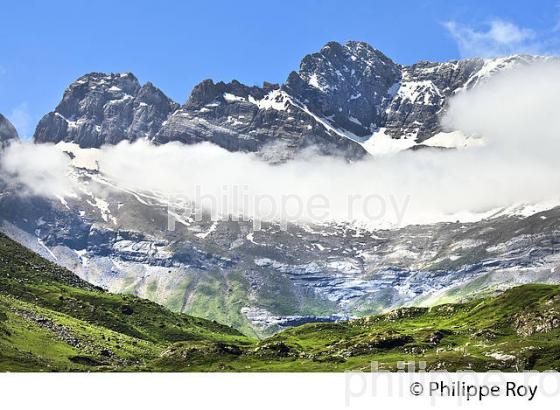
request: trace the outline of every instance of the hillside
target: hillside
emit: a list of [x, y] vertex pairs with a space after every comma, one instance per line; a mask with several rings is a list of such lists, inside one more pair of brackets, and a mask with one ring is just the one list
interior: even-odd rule
[[[528, 137], [548, 127], [539, 114], [559, 105], [537, 97], [542, 106], [522, 104], [537, 93], [548, 94], [550, 86], [540, 88], [524, 85], [543, 82], [540, 69], [558, 59], [523, 55], [401, 65], [365, 42], [349, 41], [343, 44], [332, 42], [302, 58], [298, 70], [286, 74], [282, 84], [245, 85], [235, 79], [228, 83], [210, 79], [199, 82], [187, 99], [176, 102], [149, 81], [145, 83], [131, 73], [87, 73], [67, 85], [58, 104], [40, 120], [34, 134], [34, 144], [11, 144], [0, 160], [0, 232], [111, 293], [133, 294], [179, 312], [226, 324], [251, 337], [263, 338], [295, 325], [364, 317], [403, 306], [458, 302], [529, 283], [559, 284], [560, 244], [560, 203], [556, 190], [557, 162], [552, 150]], [[476, 131], [448, 121], [455, 116], [452, 102], [481, 94], [501, 107], [503, 102], [521, 102], [499, 112], [523, 112], [523, 123], [508, 129], [509, 119], [499, 115], [499, 130]], [[260, 192], [273, 195], [279, 212], [286, 198], [296, 195], [305, 202], [316, 194], [327, 195], [330, 209], [320, 218], [295, 211], [284, 228], [282, 215], [262, 215], [256, 204]], [[200, 186], [222, 197], [213, 211], [193, 220], [183, 200], [196, 200]], [[526, 141], [527, 147], [518, 152], [511, 133]], [[513, 85], [499, 86], [513, 74], [523, 76]], [[9, 141], [18, 134], [9, 125]], [[498, 86], [497, 98], [486, 93]], [[546, 139], [558, 141], [554, 129]], [[491, 152], [501, 149], [512, 159]], [[515, 164], [523, 157], [524, 167]]]
[[[559, 284], [557, 268], [560, 263], [560, 207], [540, 209], [531, 205], [499, 209], [490, 217], [470, 222], [451, 221], [395, 228], [363, 229], [354, 223], [288, 224], [286, 231], [277, 223], [263, 223], [262, 229], [254, 230], [252, 221], [213, 221], [208, 216], [199, 221], [178, 217], [174, 231], [167, 230], [169, 197], [156, 190], [131, 188], [117, 178], [83, 167], [95, 149], [69, 148], [67, 143], [63, 150], [74, 158], [67, 175], [77, 192], [64, 198], [20, 194], [23, 187], [9, 184], [0, 194], [0, 231], [46, 258], [74, 272], [80, 277], [113, 293], [130, 293], [157, 303], [174, 311], [217, 321], [235, 328], [249, 336], [265, 337], [295, 324], [374, 315], [405, 305], [431, 305], [482, 297], [499, 290], [530, 283]], [[180, 209], [180, 201], [171, 202]]]
[[170, 311], [154, 303], [131, 296], [110, 294], [80, 279], [70, 272], [41, 258], [0, 234], [0, 371], [318, 371], [369, 370], [371, 361], [377, 361], [383, 369], [396, 370], [398, 361], [426, 361], [428, 370], [447, 369], [560, 370], [560, 286], [544, 285], [526, 285], [511, 289], [500, 295], [463, 304], [448, 304], [429, 308], [401, 308], [385, 314], [346, 322], [330, 323], [314, 323], [292, 328], [260, 341], [245, 337], [235, 330], [217, 323]]
[[70, 272], [41, 258], [0, 234], [0, 369], [13, 371], [58, 370], [137, 370], [160, 355], [163, 349], [177, 341], [194, 341], [231, 342], [241, 346], [250, 342], [236, 330], [216, 323], [182, 314], [173, 313], [157, 304], [136, 297], [110, 294], [83, 281]]

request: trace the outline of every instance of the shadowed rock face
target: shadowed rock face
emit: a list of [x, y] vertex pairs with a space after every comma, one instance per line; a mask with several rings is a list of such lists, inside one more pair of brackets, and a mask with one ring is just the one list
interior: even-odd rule
[[15, 128], [7, 118], [0, 114], [0, 148], [4, 147], [9, 141], [19, 139], [18, 134]]
[[303, 149], [310, 148], [326, 155], [342, 156], [351, 159], [361, 158], [365, 153], [362, 147], [354, 141], [330, 131], [301, 104], [283, 89], [277, 85], [265, 83], [262, 88], [245, 86], [236, 81], [226, 84], [222, 82], [214, 84], [213, 80], [206, 80], [195, 87], [189, 100], [170, 117], [156, 136], [156, 143], [165, 143], [171, 141], [180, 141], [186, 143], [209, 141], [231, 151], [256, 152], [261, 156], [274, 162], [288, 159]]
[[196, 86], [187, 102], [180, 107], [150, 83], [141, 86], [133, 74], [111, 74], [93, 73], [83, 76], [68, 87], [60, 104], [40, 121], [34, 136], [36, 142], [73, 141], [85, 148], [145, 138], [160, 145], [174, 140], [189, 144], [207, 141], [231, 151], [254, 152], [264, 159], [273, 162], [285, 161], [305, 149], [311, 149], [322, 154], [338, 156], [353, 160], [367, 155], [361, 144], [381, 130], [394, 139], [407, 138], [417, 145], [441, 131], [440, 120], [446, 109], [449, 98], [460, 90], [471, 88], [496, 72], [534, 61], [540, 57], [516, 56], [484, 60], [474, 59], [441, 63], [423, 62], [408, 66], [400, 65], [366, 43], [351, 41], [343, 45], [330, 41], [319, 52], [304, 56], [298, 72], [291, 72], [283, 85], [264, 83], [262, 87], [244, 85], [235, 80], [229, 83], [206, 80]]
[[115, 144], [124, 140], [134, 141], [139, 138], [152, 138], [172, 111], [178, 106], [150, 83], [141, 86], [135, 76], [129, 73], [115, 74], [90, 73], [80, 78], [69, 86], [65, 92], [62, 100], [54, 111], [44, 116], [38, 124], [34, 137], [35, 142], [57, 142], [64, 141], [77, 143], [82, 147], [99, 147], [105, 144]]
[[311, 111], [319, 113], [338, 128], [345, 129], [360, 137], [366, 137], [383, 122], [384, 113], [382, 109], [390, 88], [401, 79], [400, 67], [382, 53], [365, 43], [359, 42], [349, 42], [344, 45], [331, 41], [317, 53], [308, 55], [302, 60], [299, 72], [292, 72], [288, 78], [285, 88], [300, 101], [305, 102]]

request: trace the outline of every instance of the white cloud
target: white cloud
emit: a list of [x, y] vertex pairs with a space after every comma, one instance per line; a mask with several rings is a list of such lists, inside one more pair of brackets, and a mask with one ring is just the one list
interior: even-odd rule
[[68, 156], [62, 152], [55, 149], [50, 145], [17, 142], [9, 145], [2, 153], [0, 164], [0, 177], [9, 184], [18, 184], [20, 193], [25, 195], [30, 194], [39, 195], [48, 197], [65, 196], [72, 192], [72, 185], [67, 176], [68, 166], [70, 162]]
[[[392, 156], [349, 163], [338, 159], [306, 156], [281, 165], [272, 166], [261, 161], [251, 154], [229, 152], [208, 143], [191, 146], [175, 143], [156, 146], [143, 142], [106, 147], [95, 153], [101, 172], [122, 187], [168, 195], [180, 194], [196, 199], [196, 188], [202, 189], [198, 196], [223, 198], [223, 187], [246, 188], [250, 203], [256, 195], [268, 195], [277, 204], [290, 195], [307, 204], [320, 194], [330, 206], [322, 220], [372, 222], [371, 208], [365, 210], [363, 198], [373, 195], [385, 203], [384, 220], [373, 220], [375, 226], [380, 222], [427, 223], [439, 220], [455, 220], [472, 213], [482, 213], [513, 205], [560, 200], [560, 164], [557, 158], [560, 147], [560, 114], [560, 65], [556, 63], [541, 63], [498, 74], [479, 86], [456, 96], [451, 101], [444, 125], [451, 130], [460, 130], [466, 134], [483, 136], [486, 145], [462, 150], [403, 152]], [[19, 144], [9, 150], [4, 161], [9, 171], [30, 188], [48, 194], [65, 192], [69, 184], [64, 182], [68, 160], [55, 146]], [[312, 215], [305, 209], [289, 220], [316, 221], [317, 214]], [[353, 196], [361, 197], [360, 205], [349, 210], [348, 199]], [[247, 208], [248, 216], [266, 219], [258, 209]], [[293, 215], [297, 204], [290, 203], [286, 214]], [[379, 201], [375, 200], [368, 205], [379, 207]], [[404, 209], [401, 221], [397, 212]]]
[[487, 34], [488, 38], [498, 44], [509, 46], [513, 46], [527, 40], [534, 38], [535, 35], [533, 31], [529, 29], [519, 27], [509, 22], [499, 20], [491, 21], [490, 28]]
[[487, 57], [520, 53], [536, 53], [540, 52], [541, 45], [537, 39], [537, 35], [532, 29], [520, 27], [508, 21], [497, 19], [491, 21], [486, 28], [486, 30], [477, 30], [469, 26], [452, 21], [444, 22], [444, 26], [455, 40], [462, 55], [468, 57], [476, 56]]

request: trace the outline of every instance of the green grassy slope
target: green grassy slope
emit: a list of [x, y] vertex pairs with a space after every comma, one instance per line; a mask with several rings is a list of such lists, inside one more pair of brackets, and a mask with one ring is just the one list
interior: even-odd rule
[[346, 322], [309, 324], [287, 330], [261, 341], [246, 337], [234, 329], [210, 321], [172, 312], [154, 303], [131, 296], [110, 294], [81, 280], [70, 272], [45, 260], [0, 234], [0, 370], [5, 371], [322, 371], [369, 370], [372, 362], [377, 362], [381, 369], [396, 370], [402, 361], [425, 362], [428, 370], [500, 369], [509, 371], [560, 369], [560, 286], [542, 285], [527, 285], [514, 288], [500, 295], [463, 304], [449, 304], [428, 308], [403, 308], [385, 314]]
[[140, 369], [149, 361], [157, 357], [171, 344], [178, 341], [207, 341], [245, 345], [253, 342], [235, 330], [211, 321], [172, 312], [157, 304], [132, 296], [110, 294], [85, 282], [70, 272], [47, 261], [0, 234], [0, 370], [113, 370]]

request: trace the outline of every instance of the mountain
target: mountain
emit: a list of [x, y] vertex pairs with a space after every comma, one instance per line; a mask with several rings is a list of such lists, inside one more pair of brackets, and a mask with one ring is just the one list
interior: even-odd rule
[[174, 311], [192, 314], [232, 326], [248, 335], [263, 337], [288, 327], [308, 322], [334, 321], [379, 313], [402, 306], [419, 305], [424, 306], [482, 296], [525, 283], [559, 283], [560, 249], [560, 208], [521, 207], [491, 211], [470, 222], [448, 222], [392, 228], [366, 229], [351, 223], [289, 224], [285, 230], [279, 223], [263, 223], [260, 230], [254, 231], [252, 221], [200, 220], [177, 215], [175, 230], [168, 230], [169, 198], [157, 192], [135, 190], [121, 186], [93, 165], [88, 169], [86, 160], [94, 162], [95, 149], [82, 149], [69, 143], [56, 146], [73, 158], [69, 176], [78, 189], [75, 194], [63, 198], [20, 195], [18, 186], [7, 186], [0, 197], [0, 230], [46, 258], [70, 269], [88, 282], [117, 293], [131, 293], [159, 303]]
[[195, 87], [189, 100], [179, 110], [172, 114], [155, 137], [156, 144], [174, 141], [189, 143], [209, 141], [231, 151], [258, 152], [263, 158], [273, 161], [279, 161], [291, 158], [296, 153], [306, 148], [311, 148], [325, 155], [341, 155], [350, 159], [360, 158], [366, 154], [363, 148], [345, 137], [329, 131], [322, 123], [284, 91], [276, 85], [267, 84], [262, 88], [245, 86], [235, 81], [228, 84], [221, 83], [214, 84], [210, 79]]
[[0, 148], [6, 145], [10, 141], [19, 139], [18, 134], [15, 128], [7, 118], [0, 114]]
[[442, 131], [439, 121], [450, 97], [460, 90], [472, 87], [494, 73], [519, 64], [525, 64], [539, 57], [519, 56], [485, 60], [473, 59], [441, 63], [421, 62], [408, 66], [397, 64], [381, 52], [362, 42], [351, 41], [343, 44], [329, 42], [318, 52], [304, 57], [297, 72], [291, 72], [283, 85], [266, 83], [261, 87], [244, 85], [235, 80], [229, 83], [206, 80], [196, 86], [186, 103], [179, 107], [150, 83], [141, 86], [132, 74], [87, 74], [69, 86], [56, 110], [48, 114], [38, 124], [34, 137], [35, 142], [74, 142], [83, 147], [93, 147], [146, 138], [159, 144], [176, 141], [192, 144], [203, 141], [209, 141], [231, 151], [256, 152], [264, 159], [274, 162], [287, 160], [305, 149], [312, 149], [322, 154], [340, 156], [353, 160], [363, 157], [367, 151], [378, 154], [377, 138], [396, 140], [395, 145], [404, 149], [423, 143]]
[[245, 337], [231, 328], [195, 317], [171, 312], [156, 304], [133, 296], [111, 294], [84, 281], [65, 269], [47, 261], [0, 234], [0, 371], [323, 371], [368, 370], [372, 362], [378, 362], [381, 369], [396, 371], [398, 360], [418, 360], [427, 362], [427, 370], [559, 370], [560, 286], [526, 285], [508, 291], [498, 296], [457, 305], [447, 304], [431, 308], [403, 308], [385, 314], [347, 322], [310, 324], [293, 328], [261, 341]]
[[[132, 74], [88, 74], [69, 87], [57, 109], [42, 119], [35, 134], [35, 143], [52, 142], [72, 160], [67, 173], [77, 192], [63, 198], [21, 194], [21, 187], [5, 184], [0, 195], [0, 231], [48, 259], [77, 273], [82, 279], [115, 293], [130, 293], [156, 302], [175, 312], [186, 313], [227, 324], [251, 336], [265, 337], [287, 328], [309, 322], [330, 322], [376, 314], [404, 306], [425, 306], [480, 297], [518, 285], [530, 283], [559, 284], [560, 210], [557, 205], [512, 204], [510, 208], [488, 210], [464, 220], [453, 215], [437, 223], [399, 227], [365, 228], [354, 223], [289, 224], [286, 230], [278, 223], [263, 223], [261, 230], [255, 231], [252, 222], [212, 221], [208, 216], [201, 220], [169, 214], [169, 198], [160, 192], [129, 188], [107, 176], [96, 160], [100, 145], [145, 138], [159, 145], [176, 140], [189, 144], [208, 140], [231, 151], [253, 152], [270, 162], [286, 161], [306, 148], [352, 160], [380, 151], [378, 140], [394, 149], [414, 149], [431, 146], [460, 147], [468, 138], [458, 142], [438, 124], [450, 96], [476, 86], [498, 72], [539, 59], [530, 55], [434, 63], [422, 62], [409, 66], [399, 65], [365, 43], [349, 42], [343, 45], [333, 42], [303, 59], [299, 71], [291, 73], [284, 85], [265, 84], [261, 87], [207, 80], [196, 86], [187, 102], [179, 107], [151, 84], [141, 85]], [[177, 219], [174, 232], [167, 229], [169, 215]]]
[[177, 105], [149, 82], [141, 86], [135, 76], [129, 73], [113, 74], [91, 73], [81, 77], [69, 86], [65, 92], [62, 100], [53, 112], [47, 114], [40, 121], [33, 136], [36, 142], [49, 142], [72, 141], [83, 147], [98, 147], [105, 144], [114, 144], [124, 140], [134, 141], [139, 138], [152, 139], [170, 114], [177, 109]]

